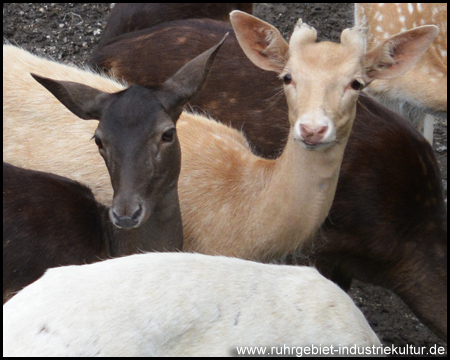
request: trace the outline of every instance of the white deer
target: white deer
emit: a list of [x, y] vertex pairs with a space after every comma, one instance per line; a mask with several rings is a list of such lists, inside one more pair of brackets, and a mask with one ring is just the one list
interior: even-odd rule
[[335, 284], [323, 277], [312, 267], [263, 264], [234, 258], [183, 253], [147, 253], [108, 260], [95, 264], [79, 266], [68, 266], [51, 269], [5, 304], [3, 310], [3, 356], [236, 356], [240, 346], [319, 347], [341, 346], [358, 348], [358, 353], [372, 354], [375, 349], [380, 352], [380, 342], [361, 312], [346, 293]]

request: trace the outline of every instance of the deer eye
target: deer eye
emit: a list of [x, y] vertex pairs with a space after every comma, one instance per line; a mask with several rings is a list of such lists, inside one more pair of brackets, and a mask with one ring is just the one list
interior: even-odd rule
[[103, 145], [101, 139], [96, 135], [94, 135], [94, 140], [99, 149], [103, 149]]
[[353, 81], [350, 85], [351, 88], [357, 91], [359, 91], [363, 89], [364, 88], [364, 84], [357, 80], [353, 80]]
[[175, 128], [170, 128], [163, 133], [161, 138], [161, 142], [165, 143], [170, 142], [173, 140], [175, 133]]
[[290, 84], [292, 82], [292, 78], [291, 74], [288, 73], [283, 76], [283, 80], [286, 85]]

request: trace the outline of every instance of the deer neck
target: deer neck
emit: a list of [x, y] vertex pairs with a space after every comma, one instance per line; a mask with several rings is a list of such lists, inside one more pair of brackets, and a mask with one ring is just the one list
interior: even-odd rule
[[265, 190], [261, 192], [262, 211], [261, 215], [261, 224], [276, 224], [279, 234], [274, 234], [282, 241], [286, 241], [286, 249], [291, 247], [294, 252], [304, 240], [312, 237], [329, 213], [334, 197], [345, 147], [346, 141], [340, 142], [327, 149], [315, 151], [306, 150], [298, 141], [295, 141], [291, 132], [285, 148], [281, 156], [277, 159], [270, 162], [266, 161], [266, 171], [271, 173], [270, 180], [267, 184]]

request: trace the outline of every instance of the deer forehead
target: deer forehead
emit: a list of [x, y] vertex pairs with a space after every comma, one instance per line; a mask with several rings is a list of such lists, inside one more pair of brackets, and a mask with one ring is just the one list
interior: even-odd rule
[[318, 43], [313, 43], [302, 46], [301, 49], [293, 50], [290, 47], [289, 54], [289, 58], [286, 64], [285, 71], [290, 73], [295, 81], [299, 83], [309, 82], [320, 87], [325, 83], [329, 87], [336, 83], [345, 83], [354, 77], [361, 75], [362, 70], [361, 51], [354, 51], [354, 48], [345, 44], [339, 44], [328, 42], [322, 42]]
[[134, 86], [116, 95], [110, 105], [104, 112], [99, 124], [98, 130], [104, 137], [121, 138], [129, 134], [136, 137], [151, 137], [153, 134], [165, 131], [167, 127], [174, 126], [174, 120], [167, 113], [153, 91], [144, 88], [140, 88], [136, 90]]

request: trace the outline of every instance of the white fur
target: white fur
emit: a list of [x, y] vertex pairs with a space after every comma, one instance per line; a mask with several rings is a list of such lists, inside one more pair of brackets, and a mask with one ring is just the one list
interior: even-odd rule
[[233, 258], [182, 253], [148, 253], [110, 260], [90, 265], [62, 267], [48, 270], [44, 276], [23, 290], [3, 307], [3, 356], [227, 356], [235, 354], [237, 346], [306, 346], [310, 345], [379, 346], [380, 342], [360, 311], [340, 288], [319, 274], [315, 268], [262, 264]]

